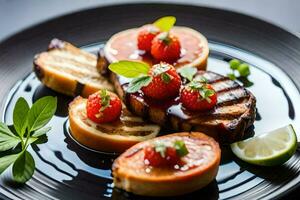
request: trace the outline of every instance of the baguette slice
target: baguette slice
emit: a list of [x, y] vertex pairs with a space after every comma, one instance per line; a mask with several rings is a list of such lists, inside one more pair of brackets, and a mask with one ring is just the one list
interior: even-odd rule
[[123, 106], [122, 114], [121, 115], [120, 120], [111, 123], [103, 124], [97, 124], [88, 119], [86, 115], [86, 104], [87, 100], [81, 97], [77, 97], [69, 104], [69, 116], [71, 133], [74, 138], [80, 143], [92, 149], [105, 152], [115, 152], [119, 153], [124, 151], [136, 143], [156, 137], [161, 128], [158, 125], [146, 123], [140, 118], [133, 115]]
[[[155, 138], [135, 145], [122, 154], [114, 161], [112, 171], [114, 179], [114, 186], [139, 195], [152, 196], [172, 196], [179, 195], [195, 191], [209, 184], [217, 175], [221, 155], [221, 151], [217, 142], [212, 138], [199, 132], [188, 133], [177, 133]], [[181, 166], [178, 165], [166, 167], [151, 167], [145, 164], [144, 157], [144, 148], [156, 142], [172, 142], [176, 140], [183, 140], [189, 152], [189, 153], [181, 159], [185, 161], [185, 165]]]
[[86, 97], [91, 94], [101, 89], [107, 89], [111, 91], [114, 90], [113, 86], [106, 78], [99, 74], [96, 67], [97, 63], [97, 57], [94, 55], [79, 49], [71, 44], [57, 39], [53, 39], [49, 45], [48, 50], [39, 54], [35, 56], [34, 61], [34, 71], [39, 79], [43, 84], [57, 92], [72, 96], [80, 95]]

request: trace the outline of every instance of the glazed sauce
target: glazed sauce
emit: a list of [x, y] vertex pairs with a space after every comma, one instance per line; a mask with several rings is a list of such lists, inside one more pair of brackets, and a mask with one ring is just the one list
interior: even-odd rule
[[[114, 62], [120, 60], [139, 60], [147, 63], [151, 66], [159, 62], [159, 61], [155, 60], [151, 55], [146, 53], [142, 51], [137, 48], [137, 39], [138, 29], [131, 29], [127, 31], [119, 33], [112, 41], [111, 45], [107, 48], [112, 58], [108, 58], [110, 62]], [[177, 27], [174, 27], [171, 32], [179, 38], [181, 46], [181, 57], [173, 64], [176, 68], [186, 64], [190, 63], [199, 58], [203, 56], [203, 52], [206, 47], [206, 42], [200, 40], [199, 36], [185, 29]]]
[[[142, 91], [131, 94], [128, 93], [125, 100], [126, 104], [130, 104], [129, 102], [131, 98], [137, 100], [147, 107], [156, 108], [160, 110], [168, 115], [174, 116], [182, 120], [190, 120], [202, 116], [206, 116], [206, 119], [215, 119], [216, 124], [219, 118], [220, 119], [227, 114], [226, 118], [235, 117], [239, 115], [244, 113], [248, 107], [245, 104], [250, 96], [249, 92], [243, 88], [237, 83], [225, 77], [209, 71], [199, 71], [197, 76], [201, 76], [205, 77], [212, 86], [217, 93], [217, 105], [213, 109], [206, 111], [196, 112], [190, 111], [184, 108], [180, 102], [179, 96], [167, 100], [159, 101], [148, 98], [144, 95]], [[130, 79], [118, 77], [119, 81], [122, 86], [124, 91], [127, 89]], [[222, 121], [225, 122], [225, 120]]]
[[159, 139], [159, 141], [167, 145], [171, 145], [175, 140], [182, 140], [184, 141], [189, 153], [185, 156], [181, 158], [183, 164], [177, 164], [172, 166], [158, 167], [153, 167], [149, 165], [145, 161], [143, 148], [150, 144], [146, 142], [138, 146], [134, 149], [132, 151], [128, 151], [124, 154], [124, 158], [122, 160], [122, 165], [127, 167], [130, 175], [132, 170], [134, 174], [139, 175], [160, 176], [170, 176], [183, 175], [187, 171], [199, 167], [204, 168], [211, 163], [215, 161], [218, 151], [215, 146], [208, 141], [196, 138], [185, 136], [173, 136], [171, 137], [164, 137]]

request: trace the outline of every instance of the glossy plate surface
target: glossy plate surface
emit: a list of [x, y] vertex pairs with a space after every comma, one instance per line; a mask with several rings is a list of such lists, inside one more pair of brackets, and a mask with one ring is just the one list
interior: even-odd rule
[[[50, 123], [53, 128], [48, 135], [48, 142], [35, 146], [30, 150], [35, 158], [37, 169], [32, 179], [24, 186], [15, 185], [10, 179], [9, 171], [0, 177], [1, 194], [10, 198], [36, 199], [146, 199], [113, 188], [110, 168], [115, 155], [109, 155], [89, 150], [77, 144], [70, 136], [68, 126], [67, 113], [68, 103], [73, 99], [54, 92], [41, 85], [34, 74], [30, 73], [34, 54], [45, 49], [48, 43], [52, 37], [57, 37], [83, 47], [87, 51], [94, 52], [101, 48], [111, 34], [124, 29], [138, 26], [167, 14], [177, 16], [178, 24], [192, 27], [202, 32], [209, 40], [210, 53], [208, 69], [224, 75], [230, 72], [227, 61], [233, 58], [237, 58], [250, 64], [252, 73], [249, 78], [254, 84], [248, 88], [256, 95], [258, 114], [254, 125], [254, 133], [258, 134], [292, 123], [298, 133], [300, 129], [300, 95], [297, 89], [300, 85], [299, 71], [300, 55], [300, 42], [298, 38], [272, 25], [246, 16], [224, 11], [199, 7], [158, 4], [151, 5], [141, 4], [99, 8], [58, 18], [27, 30], [1, 43], [0, 65], [2, 112], [2, 120], [8, 123], [12, 123], [12, 109], [18, 97], [23, 96], [30, 102], [46, 95], [58, 96], [59, 106], [56, 114]], [[205, 188], [192, 194], [177, 198], [184, 199], [197, 199], [201, 198], [210, 199], [251, 199], [280, 197], [300, 182], [299, 173], [300, 163], [298, 151], [284, 166], [270, 168], [254, 167], [236, 159], [228, 147], [222, 147], [222, 160], [219, 172], [215, 181]]]

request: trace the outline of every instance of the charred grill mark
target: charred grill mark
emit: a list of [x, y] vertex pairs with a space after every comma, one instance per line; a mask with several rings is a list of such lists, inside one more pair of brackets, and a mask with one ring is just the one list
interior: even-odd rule
[[76, 87], [74, 93], [75, 96], [81, 95], [81, 93], [82, 93], [85, 86], [85, 84], [83, 84], [78, 81], [77, 80]]
[[232, 101], [236, 101], [242, 98], [245, 98], [249, 96], [249, 93], [244, 88], [238, 87], [240, 88], [224, 90], [223, 92], [219, 92], [217, 93], [218, 101], [218, 105], [223, 103]]
[[44, 72], [42, 68], [38, 65], [36, 61], [37, 61], [38, 57], [38, 55], [36, 55], [34, 59], [34, 71], [38, 79], [41, 80], [44, 78]]

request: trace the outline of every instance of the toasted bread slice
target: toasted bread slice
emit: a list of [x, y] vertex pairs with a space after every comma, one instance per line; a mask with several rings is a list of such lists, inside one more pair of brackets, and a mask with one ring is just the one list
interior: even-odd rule
[[[181, 53], [181, 57], [174, 63], [169, 63], [177, 68], [187, 66], [191, 66], [196, 67], [200, 70], [205, 70], [206, 68], [209, 51], [208, 44], [207, 40], [202, 34], [195, 30], [187, 27], [176, 26], [171, 29], [171, 33], [175, 35], [179, 38], [182, 49]], [[108, 62], [111, 63], [116, 62], [122, 60], [133, 60], [142, 61], [147, 63], [151, 66], [158, 63], [160, 61], [155, 60], [152, 56], [143, 52], [138, 49], [137, 44], [137, 36], [140, 29], [138, 28], [134, 28], [119, 32], [112, 36], [107, 42], [104, 48], [104, 55]], [[101, 65], [106, 64], [103, 61], [103, 57], [99, 56], [98, 59], [100, 68], [105, 68]]]
[[97, 63], [97, 57], [94, 55], [79, 49], [71, 44], [57, 39], [53, 39], [50, 44], [47, 51], [39, 54], [35, 56], [34, 61], [34, 70], [36, 74], [40, 81], [48, 87], [56, 91], [67, 95], [74, 96], [80, 95], [86, 97], [91, 94], [101, 89], [107, 89], [113, 91], [114, 89], [112, 85], [106, 78], [99, 74], [96, 67]]
[[183, 107], [177, 98], [162, 102], [153, 101], [145, 97], [141, 91], [133, 94], [126, 93], [129, 79], [125, 79], [116, 75], [112, 75], [112, 77], [115, 81], [116, 89], [119, 94], [124, 100], [129, 110], [142, 117], [158, 124], [179, 131], [200, 131], [215, 138], [217, 140], [222, 143], [231, 143], [240, 140], [244, 138], [246, 129], [250, 127], [254, 123], [256, 111], [256, 100], [252, 93], [228, 78], [213, 72], [205, 71], [199, 71], [197, 76], [204, 76], [217, 92], [217, 104], [214, 109], [208, 111], [196, 112], [190, 112]]
[[70, 103], [69, 108], [69, 116], [71, 133], [74, 138], [80, 143], [92, 149], [100, 151], [109, 152], [115, 152], [119, 153], [124, 151], [136, 143], [156, 137], [161, 128], [158, 125], [146, 123], [139, 117], [133, 115], [123, 106], [122, 113], [120, 119], [116, 121], [111, 123], [101, 124], [97, 124], [88, 119], [86, 115], [86, 104], [87, 100], [81, 97], [77, 97]]
[[[122, 154], [114, 161], [112, 169], [114, 180], [114, 186], [139, 195], [152, 196], [172, 196], [179, 195], [195, 191], [207, 185], [215, 178], [217, 174], [221, 156], [221, 151], [217, 142], [212, 138], [200, 132], [194, 132], [190, 133], [177, 133], [155, 138], [135, 145]], [[183, 166], [153, 167], [146, 165], [144, 159], [144, 148], [155, 142], [171, 142], [177, 140], [183, 140], [189, 152], [189, 153], [181, 159], [186, 163]]]

